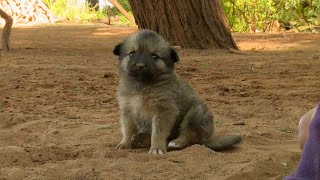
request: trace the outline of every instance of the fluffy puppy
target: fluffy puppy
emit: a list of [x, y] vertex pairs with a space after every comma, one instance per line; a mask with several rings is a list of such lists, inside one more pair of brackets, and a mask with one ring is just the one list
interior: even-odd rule
[[155, 32], [148, 30], [140, 30], [127, 38], [122, 42], [115, 46], [113, 53], [119, 57], [118, 70], [119, 79], [118, 98], [121, 114], [122, 140], [116, 147], [120, 149], [131, 148], [139, 144], [150, 144], [149, 154], [163, 154], [167, 152], [167, 148], [181, 149], [194, 144], [202, 144], [214, 150], [219, 151], [230, 148], [241, 141], [241, 137], [237, 135], [220, 138], [216, 138], [214, 134], [214, 126], [213, 115], [205, 103], [194, 91], [189, 84], [176, 74], [174, 68], [175, 63], [179, 61], [178, 53], [168, 44], [165, 39]]

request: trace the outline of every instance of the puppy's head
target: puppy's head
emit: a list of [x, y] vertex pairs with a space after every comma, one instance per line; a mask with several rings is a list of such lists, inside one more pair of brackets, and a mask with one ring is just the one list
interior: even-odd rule
[[148, 82], [153, 81], [164, 75], [167, 75], [173, 72], [174, 68], [174, 64], [179, 60], [178, 54], [160, 35], [153, 31], [147, 30], [140, 30], [127, 38], [122, 42], [115, 46], [113, 53], [119, 57], [119, 69], [120, 73], [125, 74], [133, 78], [137, 81], [144, 82]]

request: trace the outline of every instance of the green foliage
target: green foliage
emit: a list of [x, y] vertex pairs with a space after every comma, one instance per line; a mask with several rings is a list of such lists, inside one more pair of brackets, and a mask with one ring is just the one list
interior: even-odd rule
[[247, 32], [251, 31], [255, 32], [255, 31], [264, 29], [264, 25], [269, 21], [273, 20], [277, 18], [276, 11], [273, 0], [224, 0], [223, 3], [224, 10], [229, 21], [229, 24], [232, 30], [238, 32]]
[[131, 7], [129, 1], [127, 0], [117, 0], [118, 3], [127, 11], [131, 11]]
[[281, 13], [280, 20], [291, 25], [299, 30], [308, 29], [307, 27], [318, 26], [320, 25], [319, 20], [320, 22], [320, 0], [287, 0], [285, 1], [280, 1], [279, 6], [281, 10]]
[[[66, 18], [69, 22], [94, 22], [100, 19], [106, 18], [108, 16], [119, 16], [119, 22], [117, 22], [117, 25], [124, 26], [132, 26], [132, 25], [128, 19], [115, 7], [114, 7], [110, 9], [104, 9], [100, 11], [95, 11], [95, 9], [91, 7], [89, 7], [89, 4], [84, 5], [80, 3], [79, 2], [78, 4], [76, 0], [43, 0], [48, 6], [51, 11], [56, 15], [62, 18]], [[128, 0], [118, 0], [118, 3], [127, 11], [132, 15], [130, 4], [129, 4]]]
[[291, 29], [294, 28], [299, 30], [303, 30], [313, 28], [311, 27], [319, 26], [320, 18], [320, 0], [222, 0], [222, 4], [226, 15], [229, 22], [230, 27], [232, 31], [241, 32], [249, 32], [264, 31], [268, 31], [271, 23], [276, 21], [280, 22], [283, 28]]
[[[277, 24], [277, 29], [280, 24], [282, 29], [295, 29], [301, 31], [316, 31], [316, 27], [320, 27], [320, 0], [222, 0], [222, 4], [230, 26], [231, 30], [235, 32], [262, 32], [269, 31], [272, 27], [273, 24]], [[53, 13], [60, 17], [65, 18], [71, 22], [94, 22], [98, 19], [106, 18], [106, 16], [119, 16], [119, 22], [116, 24], [123, 26], [130, 26], [132, 25], [126, 17], [114, 7], [108, 10], [96, 11], [87, 4], [82, 6], [77, 0], [44, 0]], [[131, 8], [128, 0], [118, 0], [118, 3], [127, 11], [132, 15]]]
[[[122, 14], [120, 12], [119, 17], [119, 23], [117, 23], [121, 26], [133, 26], [129, 20]], [[131, 16], [133, 16], [132, 12], [130, 12], [132, 11], [128, 12]]]
[[[118, 15], [119, 17], [119, 23], [118, 21], [117, 25], [124, 26], [133, 26], [129, 20], [115, 7], [114, 6], [111, 10], [111, 15]], [[132, 16], [133, 16], [130, 4], [128, 0], [117, 0], [118, 3]]]
[[105, 12], [101, 11], [96, 12], [94, 8], [89, 7], [89, 4], [85, 4], [85, 5], [78, 3], [74, 0], [44, 0], [44, 1], [48, 6], [51, 11], [56, 15], [60, 17], [65, 18], [69, 21], [72, 22], [93, 22], [97, 20], [98, 19], [104, 18], [106, 17]]

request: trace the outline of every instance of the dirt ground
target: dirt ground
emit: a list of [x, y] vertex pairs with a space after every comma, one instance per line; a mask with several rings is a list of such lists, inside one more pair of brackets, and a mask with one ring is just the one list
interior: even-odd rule
[[49, 26], [20, 26], [13, 28], [11, 41], [12, 53], [1, 56], [0, 63], [0, 179], [216, 179], [280, 179], [293, 172], [300, 158], [301, 151], [296, 141], [298, 120], [308, 109], [315, 106], [320, 99], [320, 34], [303, 34], [291, 33], [269, 34], [234, 34], [235, 39], [243, 54], [237, 54], [221, 50], [203, 50], [179, 49], [181, 60], [177, 65], [177, 73], [189, 81], [214, 112], [217, 133], [240, 133], [245, 140], [236, 148], [226, 152], [215, 152], [200, 145], [195, 145], [180, 151], [172, 151], [162, 156], [148, 155], [148, 149], [116, 150], [115, 147], [121, 139], [116, 91], [118, 82], [116, 69], [117, 59], [112, 53], [113, 46], [136, 29], [92, 25], [51, 25]]

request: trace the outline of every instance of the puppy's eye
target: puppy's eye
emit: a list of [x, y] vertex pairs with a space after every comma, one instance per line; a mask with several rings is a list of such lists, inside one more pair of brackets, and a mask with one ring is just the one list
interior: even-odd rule
[[135, 51], [133, 51], [128, 54], [129, 56], [130, 57], [134, 55], [135, 53]]
[[158, 55], [154, 54], [152, 54], [152, 58], [155, 60], [159, 60], [160, 58]]

